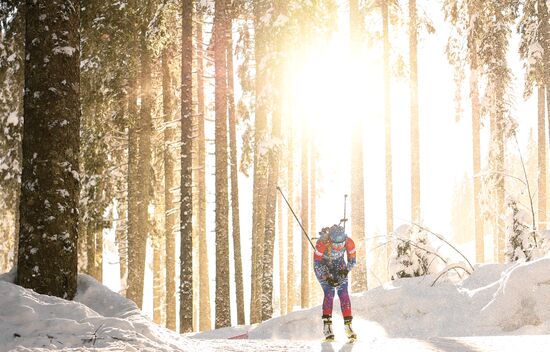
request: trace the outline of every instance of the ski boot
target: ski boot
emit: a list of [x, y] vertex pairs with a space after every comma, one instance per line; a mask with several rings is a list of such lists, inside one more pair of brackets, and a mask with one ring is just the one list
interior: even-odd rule
[[334, 334], [332, 330], [332, 323], [331, 316], [329, 315], [324, 315], [322, 316], [323, 324], [323, 332], [325, 337], [324, 340], [326, 342], [333, 342], [334, 340]]
[[344, 317], [344, 319], [345, 331], [348, 339], [348, 343], [352, 343], [356, 341], [357, 337], [357, 336], [352, 329], [351, 324], [352, 320], [352, 316], [348, 316], [350, 317]]

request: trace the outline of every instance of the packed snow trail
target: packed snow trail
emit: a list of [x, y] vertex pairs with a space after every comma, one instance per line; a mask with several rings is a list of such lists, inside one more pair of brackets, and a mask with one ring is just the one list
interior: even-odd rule
[[200, 346], [201, 351], [259, 351], [263, 352], [270, 351], [278, 352], [287, 351], [343, 352], [349, 352], [353, 351], [360, 352], [368, 351], [383, 352], [517, 352], [521, 351], [536, 352], [547, 352], [550, 345], [550, 336], [527, 335], [529, 336], [500, 336], [457, 338], [409, 339], [399, 338], [379, 338], [363, 341], [358, 341], [353, 344], [338, 342], [329, 343], [305, 341], [288, 341], [280, 340], [276, 341], [256, 340], [203, 340], [204, 345]]

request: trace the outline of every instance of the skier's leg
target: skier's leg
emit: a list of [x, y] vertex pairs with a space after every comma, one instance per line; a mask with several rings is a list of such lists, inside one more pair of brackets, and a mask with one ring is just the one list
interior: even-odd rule
[[331, 316], [332, 314], [333, 306], [333, 302], [335, 294], [335, 289], [331, 286], [326, 283], [321, 283], [321, 287], [322, 287], [324, 293], [323, 308], [322, 307], [323, 312], [323, 316]]
[[341, 308], [342, 314], [344, 318], [352, 316], [351, 303], [348, 291], [348, 283], [347, 279], [338, 287], [337, 291], [340, 301]]
[[353, 332], [351, 324], [352, 320], [351, 302], [350, 299], [349, 294], [347, 289], [348, 283], [347, 279], [338, 287], [337, 291], [340, 301], [341, 308], [344, 319], [345, 329], [347, 335], [350, 342], [355, 341], [357, 335]]
[[325, 337], [325, 341], [334, 341], [334, 335], [332, 329], [332, 320], [331, 320], [335, 291], [334, 287], [330, 286], [325, 282], [321, 282], [321, 286], [323, 290], [324, 294], [323, 307], [322, 309], [323, 313], [322, 317], [323, 323], [323, 333]]

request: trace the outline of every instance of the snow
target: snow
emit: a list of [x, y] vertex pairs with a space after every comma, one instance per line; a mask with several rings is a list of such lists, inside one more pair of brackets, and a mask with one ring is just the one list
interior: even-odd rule
[[52, 51], [53, 51], [54, 54], [63, 54], [68, 56], [72, 56], [75, 53], [76, 49], [76, 48], [68, 46], [63, 46], [65, 47], [56, 46], [58, 47], [54, 47]]
[[17, 126], [19, 122], [19, 119], [16, 111], [11, 111], [7, 118], [6, 125], [10, 125]]
[[321, 311], [319, 306], [294, 312], [253, 326], [238, 326], [195, 334], [179, 335], [154, 324], [129, 300], [113, 292], [87, 275], [79, 275], [77, 296], [71, 301], [38, 294], [13, 284], [14, 271], [0, 276], [0, 351], [39, 349], [43, 350], [66, 349], [73, 351], [111, 351], [115, 350], [136, 351], [330, 351], [370, 350], [383, 351], [545, 351], [550, 341], [550, 297], [550, 255], [532, 262], [502, 265], [498, 264], [477, 265], [472, 275], [463, 280], [448, 278], [432, 287], [435, 275], [397, 280], [361, 294], [353, 295], [354, 327], [360, 338], [354, 346], [344, 344], [343, 320], [336, 308], [333, 327], [338, 341], [331, 344], [321, 342]]
[[83, 351], [92, 348], [111, 350], [146, 351], [162, 351], [185, 350], [186, 346], [191, 344], [188, 340], [157, 326], [144, 317], [133, 302], [116, 294], [87, 275], [79, 275], [77, 296], [73, 302], [57, 298], [38, 294], [11, 283], [14, 279], [14, 272], [0, 276], [0, 351], [8, 351], [13, 349], [32, 348], [57, 349], [61, 348], [78, 348]]

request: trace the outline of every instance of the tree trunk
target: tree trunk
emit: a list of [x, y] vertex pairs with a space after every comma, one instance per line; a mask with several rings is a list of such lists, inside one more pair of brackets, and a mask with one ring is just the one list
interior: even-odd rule
[[[367, 290], [366, 252], [365, 243], [364, 197], [363, 135], [363, 119], [359, 116], [355, 116], [355, 118], [351, 140], [351, 233], [354, 239], [357, 250], [357, 267], [352, 272], [351, 292], [362, 292]], [[360, 36], [362, 23], [357, 0], [350, 0], [350, 30], [352, 50], [354, 54], [354, 60], [357, 60], [358, 48], [360, 45]]]
[[[538, 2], [540, 3], [541, 22], [544, 24], [542, 28], [543, 32], [543, 47], [546, 48], [550, 48], [550, 10], [549, 5], [546, 1], [542, 0]], [[546, 93], [546, 110], [548, 121], [548, 129], [549, 147], [550, 145], [550, 55], [546, 54], [544, 57], [544, 66], [543, 79], [545, 87]], [[545, 48], [545, 54], [547, 50]]]
[[[77, 243], [79, 190], [80, 110], [80, 69], [79, 34], [80, 0], [53, 0], [46, 2], [27, 1], [25, 44], [25, 87], [24, 106], [22, 186], [20, 205], [20, 227], [18, 267], [16, 283], [39, 293], [70, 299], [75, 296], [77, 285]], [[65, 45], [62, 49], [56, 44], [61, 40]], [[57, 33], [57, 40], [52, 40], [52, 33]]]
[[85, 229], [86, 241], [86, 259], [87, 257], [86, 266], [86, 274], [96, 278], [96, 261], [95, 263], [96, 255], [96, 247], [95, 240], [96, 230], [92, 221], [89, 221], [86, 225]]
[[[269, 151], [269, 170], [266, 205], [266, 215], [263, 256], [262, 261], [262, 293], [261, 297], [262, 309], [262, 321], [266, 321], [272, 317], [273, 313], [273, 272], [276, 212], [277, 194], [277, 188], [279, 177], [279, 160], [280, 146], [276, 145]], [[272, 140], [279, 140], [281, 136], [281, 106], [282, 100], [280, 96], [282, 89], [281, 71], [280, 66], [275, 68], [275, 80], [274, 84], [276, 88], [272, 93], [274, 94], [274, 100], [272, 118]]]
[[174, 80], [171, 73], [170, 66], [170, 58], [172, 54], [171, 50], [165, 48], [162, 52], [162, 76], [163, 110], [165, 128], [164, 131], [164, 203], [165, 211], [164, 215], [166, 236], [165, 241], [165, 252], [166, 264], [165, 268], [166, 282], [166, 294], [165, 298], [166, 310], [166, 327], [171, 330], [176, 331], [176, 288], [175, 278], [176, 274], [175, 269], [176, 262], [175, 239], [175, 234], [177, 218], [176, 200], [173, 193], [173, 189], [176, 184], [174, 176], [174, 154], [171, 146], [174, 142], [175, 135], [174, 116], [175, 111], [174, 106]]
[[206, 202], [205, 163], [206, 155], [204, 122], [205, 118], [204, 111], [204, 99], [203, 58], [204, 52], [203, 48], [202, 17], [197, 21], [197, 41], [198, 45], [197, 60], [197, 93], [198, 113], [197, 122], [198, 166], [198, 192], [199, 212], [198, 217], [199, 255], [199, 274], [200, 278], [199, 289], [199, 331], [207, 331], [211, 329], [210, 291], [209, 286], [208, 255], [206, 227]]
[[409, 0], [409, 39], [410, 61], [410, 98], [411, 120], [411, 189], [412, 193], [411, 202], [412, 209], [411, 216], [413, 222], [418, 224], [421, 220], [420, 189], [420, 166], [419, 143], [419, 121], [418, 86], [417, 46], [417, 17], [416, 0]]
[[95, 277], [98, 282], [101, 283], [103, 282], [103, 226], [99, 223], [95, 231], [95, 258], [94, 262], [95, 268]]
[[215, 215], [216, 231], [216, 284], [215, 307], [215, 328], [231, 326], [230, 295], [229, 262], [228, 210], [228, 172], [227, 133], [227, 81], [226, 50], [227, 6], [225, 0], [218, 0], [215, 2], [214, 49], [215, 79], [215, 161], [216, 211]]
[[280, 315], [284, 315], [287, 314], [287, 307], [286, 303], [287, 297], [285, 279], [284, 257], [285, 258], [284, 252], [285, 250], [284, 245], [283, 212], [283, 208], [282, 204], [283, 200], [281, 195], [278, 191], [277, 196], [277, 230], [279, 254], [279, 290], [280, 296], [279, 300], [280, 308]]
[[[480, 107], [478, 81], [478, 72], [477, 55], [473, 54], [471, 61], [470, 94], [471, 98], [472, 120], [472, 158], [473, 164], [474, 210], [475, 232], [476, 254], [476, 263], [483, 263], [485, 260], [484, 231], [484, 224], [481, 212], [480, 193], [481, 195], [481, 179], [479, 175], [481, 170], [480, 154]], [[474, 53], [476, 46], [472, 42]]]
[[162, 323], [162, 297], [164, 293], [162, 287], [163, 282], [162, 278], [161, 269], [161, 254], [162, 248], [161, 243], [162, 237], [160, 233], [155, 220], [155, 229], [152, 234], [153, 256], [153, 320], [156, 324], [161, 325]]
[[[550, 147], [550, 84], [547, 84], [545, 88], [546, 92], [546, 108], [548, 131], [549, 145]], [[549, 81], [550, 83], [550, 79], [549, 77]], [[550, 29], [550, 24], [549, 27]]]
[[[273, 314], [273, 273], [274, 251], [275, 229], [275, 219], [277, 192], [276, 188], [278, 180], [279, 168], [278, 145], [270, 151], [269, 163], [270, 167], [268, 182], [266, 206], [266, 216], [263, 254], [262, 263], [263, 268], [262, 273], [262, 293], [261, 297], [262, 311], [262, 322], [271, 318]], [[280, 131], [280, 113], [276, 110], [273, 114], [273, 123], [279, 127], [273, 127], [273, 138], [277, 139], [280, 132], [275, 131]]]
[[181, 187], [180, 228], [181, 237], [180, 266], [180, 333], [192, 332], [193, 326], [193, 279], [192, 264], [193, 260], [192, 253], [193, 244], [192, 227], [192, 132], [192, 61], [193, 57], [192, 52], [193, 48], [192, 37], [192, 23], [193, 1], [185, 0], [182, 3], [182, 33], [181, 92]]
[[381, 4], [382, 6], [383, 28], [384, 82], [384, 102], [385, 124], [385, 164], [386, 186], [386, 235], [388, 236], [386, 248], [387, 258], [390, 258], [392, 249], [391, 242], [391, 235], [393, 231], [393, 185], [392, 162], [392, 149], [391, 126], [391, 72], [390, 53], [389, 30], [389, 19], [388, 0], [383, 0]]
[[127, 261], [126, 286], [122, 289], [126, 291], [126, 297], [133, 299], [137, 303], [135, 288], [138, 283], [140, 276], [136, 274], [136, 266], [138, 258], [135, 251], [136, 245], [136, 240], [140, 236], [138, 220], [138, 213], [140, 193], [139, 178], [139, 157], [139, 138], [137, 122], [138, 121], [137, 96], [138, 83], [134, 73], [131, 73], [129, 80], [128, 110], [129, 118], [128, 141], [128, 195], [128, 224], [127, 241], [125, 254], [125, 258], [121, 258], [121, 261]]
[[229, 132], [230, 143], [231, 175], [231, 206], [234, 256], [235, 268], [235, 285], [236, 291], [237, 323], [240, 325], [245, 325], [243, 276], [242, 269], [240, 230], [239, 200], [238, 183], [238, 168], [236, 128], [236, 118], [234, 98], [234, 81], [233, 77], [234, 73], [233, 60], [232, 20], [228, 20], [227, 37], [227, 69], [228, 91]]
[[490, 130], [491, 128], [491, 144], [489, 158], [492, 162], [491, 168], [493, 173], [493, 184], [496, 207], [494, 217], [494, 260], [499, 263], [503, 263], [504, 259], [505, 237], [503, 220], [501, 214], [504, 214], [504, 178], [503, 174], [504, 170], [504, 116], [502, 113], [502, 102], [499, 101], [504, 94], [504, 90], [501, 83], [493, 81], [488, 84], [494, 88], [491, 99], [494, 105], [493, 111], [491, 114]]
[[[256, 90], [254, 162], [253, 191], [254, 189], [253, 202], [252, 249], [251, 290], [250, 323], [252, 324], [261, 322], [261, 289], [262, 267], [261, 259], [263, 254], [265, 223], [265, 207], [267, 196], [267, 183], [268, 167], [266, 159], [262, 151], [266, 137], [267, 125], [268, 73], [266, 67], [258, 67], [255, 79]], [[267, 1], [254, 2], [255, 49], [255, 59], [257, 63], [267, 59], [269, 49], [267, 45], [270, 34], [262, 18], [268, 12]]]
[[128, 224], [123, 221], [120, 214], [126, 214], [127, 207], [121, 202], [118, 209], [119, 218], [116, 223], [117, 224], [115, 233], [116, 237], [116, 241], [118, 245], [119, 263], [120, 290], [119, 293], [125, 297], [127, 285], [127, 277], [128, 273], [127, 264], [127, 238]]
[[[295, 220], [291, 211], [287, 211], [287, 312], [292, 312], [295, 304], [295, 293], [294, 254], [294, 232]], [[288, 199], [294, 205], [294, 139], [293, 135], [294, 131], [292, 117], [289, 117], [287, 130], [288, 138], [287, 163], [287, 185]]]
[[[139, 43], [141, 73], [140, 71], [140, 78], [141, 89], [140, 93], [141, 103], [138, 135], [139, 141], [138, 168], [137, 169], [139, 174], [137, 187], [139, 188], [137, 203], [137, 226], [136, 231], [137, 237], [128, 237], [129, 262], [128, 295], [141, 309], [143, 301], [144, 274], [146, 258], [146, 250], [147, 238], [151, 230], [151, 226], [149, 216], [149, 205], [151, 201], [152, 190], [151, 163], [152, 111], [151, 70], [151, 59], [147, 41], [147, 24], [145, 20], [141, 25]], [[145, 17], [148, 17], [150, 10], [150, 3], [148, 3]]]
[[[309, 229], [309, 148], [308, 127], [305, 118], [302, 123], [302, 132], [301, 141], [302, 145], [301, 166], [301, 221], [304, 229]], [[309, 299], [310, 292], [309, 271], [310, 271], [309, 260], [310, 246], [306, 237], [302, 235], [301, 238], [301, 308], [308, 308], [310, 304]]]
[[[310, 232], [310, 237], [316, 237], [318, 232], [317, 229], [317, 203], [318, 195], [317, 197], [318, 170], [317, 166], [318, 162], [318, 154], [314, 138], [310, 138], [310, 144], [311, 148], [310, 153], [310, 173], [311, 177], [310, 184], [310, 205], [311, 209]], [[310, 275], [310, 302], [319, 302], [322, 292], [320, 285], [317, 282], [315, 275]], [[310, 260], [310, 268], [313, 268], [313, 258], [311, 255]]]
[[538, 86], [538, 229], [546, 229], [546, 151], [545, 108], [545, 91], [544, 86]]

